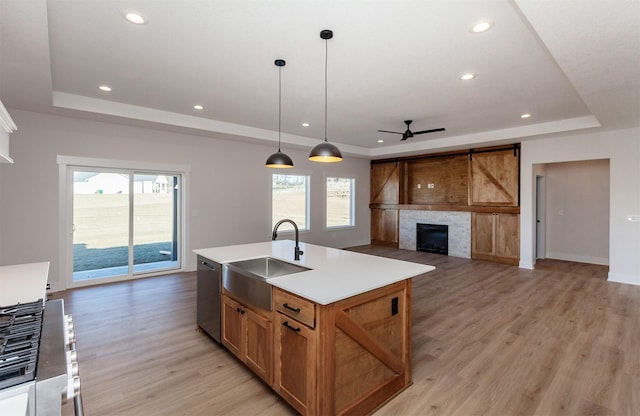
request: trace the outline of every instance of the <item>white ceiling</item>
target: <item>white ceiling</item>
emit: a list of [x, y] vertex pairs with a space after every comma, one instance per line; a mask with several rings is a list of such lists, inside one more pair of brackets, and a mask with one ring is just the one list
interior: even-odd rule
[[[334, 38], [328, 41], [328, 139], [348, 155], [373, 159], [486, 145], [519, 142], [524, 138], [588, 128], [615, 129], [640, 126], [640, 0], [244, 0], [187, 1], [183, 0], [0, 0], [0, 99], [8, 108], [81, 117], [275, 145], [278, 137], [278, 69], [273, 62], [280, 57], [288, 62], [282, 70], [282, 148], [309, 148], [324, 138], [324, 85], [325, 41], [318, 36], [322, 28], [334, 30]], [[446, 132], [419, 135], [401, 143], [399, 135], [377, 133], [377, 129], [404, 131], [404, 119], [413, 119], [412, 131], [446, 127]], [[140, 12], [149, 23], [135, 26], [122, 17], [126, 11]], [[470, 26], [484, 19], [495, 23], [488, 33], [471, 33]], [[467, 72], [478, 74], [472, 81], [461, 81], [458, 77]], [[97, 90], [102, 83], [113, 87], [109, 94]], [[194, 103], [204, 105], [202, 112], [193, 109]], [[532, 118], [520, 119], [521, 113], [532, 113]]]

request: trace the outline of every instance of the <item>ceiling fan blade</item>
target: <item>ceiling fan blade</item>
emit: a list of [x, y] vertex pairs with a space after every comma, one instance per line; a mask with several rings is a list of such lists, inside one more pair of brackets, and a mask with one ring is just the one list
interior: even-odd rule
[[382, 130], [378, 130], [378, 132], [392, 133], [395, 134], [402, 134], [404, 133], [391, 131]]
[[437, 128], [435, 129], [425, 130], [421, 131], [413, 132], [413, 135], [420, 134], [438, 132], [447, 130], [444, 128]]

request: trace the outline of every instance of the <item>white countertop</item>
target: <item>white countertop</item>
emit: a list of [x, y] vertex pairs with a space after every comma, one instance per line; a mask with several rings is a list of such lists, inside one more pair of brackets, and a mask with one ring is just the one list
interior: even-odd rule
[[49, 268], [49, 262], [42, 262], [38, 263], [34, 263], [4, 266], [0, 266], [0, 306], [7, 306], [19, 303], [25, 303], [37, 301], [39, 299], [46, 301], [46, 290]]
[[310, 268], [311, 270], [273, 278], [267, 279], [270, 284], [320, 304], [328, 304], [434, 270], [434, 266], [380, 257], [305, 243], [300, 243], [300, 248], [304, 253], [299, 261], [294, 261], [294, 250], [295, 242], [290, 240], [279, 240], [266, 242], [200, 249], [194, 250], [195, 253], [220, 264], [260, 257], [268, 256]]

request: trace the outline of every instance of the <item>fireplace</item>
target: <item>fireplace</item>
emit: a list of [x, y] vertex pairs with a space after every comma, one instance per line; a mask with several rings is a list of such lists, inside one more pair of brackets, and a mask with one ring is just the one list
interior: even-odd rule
[[416, 250], [421, 251], [434, 253], [448, 255], [448, 225], [429, 224], [417, 223], [417, 229]]

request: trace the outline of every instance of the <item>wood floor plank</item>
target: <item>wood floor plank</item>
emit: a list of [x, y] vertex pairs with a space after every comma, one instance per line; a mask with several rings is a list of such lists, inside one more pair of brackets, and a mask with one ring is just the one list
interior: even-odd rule
[[[436, 270], [413, 279], [412, 341], [413, 385], [377, 411], [376, 415], [542, 415], [640, 415], [640, 287], [606, 282], [608, 267], [552, 260], [539, 261], [533, 271], [512, 266], [377, 246], [352, 247], [352, 251], [434, 265]], [[198, 330], [195, 323], [195, 273], [184, 273], [79, 289], [54, 294], [50, 297], [65, 299], [66, 310], [74, 315], [86, 414], [111, 416], [202, 415], [294, 415], [294, 411], [220, 345]], [[74, 414], [70, 403], [63, 408], [66, 416]]]

